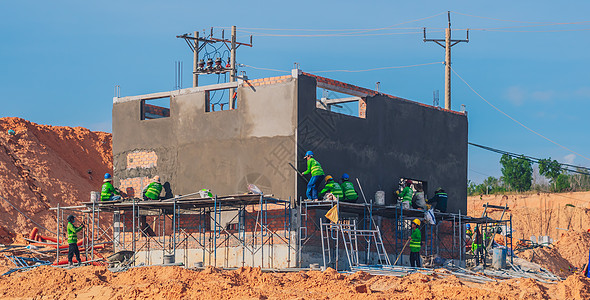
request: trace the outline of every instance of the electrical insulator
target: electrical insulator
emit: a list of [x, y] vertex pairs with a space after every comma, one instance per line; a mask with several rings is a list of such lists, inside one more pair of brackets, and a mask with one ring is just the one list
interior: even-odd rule
[[231, 64], [230, 59], [229, 57], [227, 60], [226, 68], [229, 69], [231, 68]]
[[223, 70], [221, 58], [219, 57], [217, 57], [215, 61], [215, 70], [218, 72], [222, 70]]
[[207, 63], [207, 72], [211, 72], [213, 69], [213, 60], [210, 58], [208, 58]]
[[204, 70], [205, 63], [203, 59], [200, 59], [198, 62], [197, 72], [203, 72]]

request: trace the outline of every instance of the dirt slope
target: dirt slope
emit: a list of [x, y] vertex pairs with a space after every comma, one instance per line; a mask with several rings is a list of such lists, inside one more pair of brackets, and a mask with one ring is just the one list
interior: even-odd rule
[[[40, 125], [18, 118], [0, 118], [0, 195], [37, 222], [55, 231], [56, 226], [55, 213], [49, 212], [49, 207], [74, 205], [82, 201], [89, 201], [90, 191], [100, 189], [103, 174], [112, 169], [111, 134], [103, 132], [93, 132], [84, 128]], [[31, 222], [21, 215], [5, 201], [0, 200], [0, 243], [7, 243], [17, 234], [28, 234], [34, 226]], [[16, 135], [11, 136], [6, 133], [10, 129], [16, 131]], [[49, 234], [42, 229], [41, 233]]]
[[590, 280], [579, 276], [571, 276], [566, 280], [556, 284], [542, 284], [530, 279], [509, 280], [496, 283], [480, 284], [460, 282], [456, 277], [441, 278], [419, 274], [410, 275], [402, 278], [382, 276], [374, 276], [361, 272], [349, 275], [341, 274], [330, 268], [324, 272], [314, 271], [291, 273], [263, 273], [257, 268], [242, 268], [232, 271], [222, 271], [212, 268], [199, 272], [189, 270], [178, 267], [151, 267], [135, 268], [126, 272], [112, 273], [102, 267], [84, 267], [67, 271], [50, 267], [41, 267], [28, 272], [16, 273], [0, 278], [0, 297], [13, 299], [38, 298], [67, 299], [77, 298], [88, 299], [348, 299], [588, 299], [590, 295]]

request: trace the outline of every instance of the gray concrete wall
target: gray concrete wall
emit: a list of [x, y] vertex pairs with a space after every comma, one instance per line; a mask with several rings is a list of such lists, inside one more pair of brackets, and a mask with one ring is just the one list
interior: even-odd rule
[[[379, 95], [367, 98], [366, 119], [339, 114], [316, 108], [316, 79], [301, 74], [298, 79], [298, 147], [299, 169], [305, 169], [305, 161], [301, 159], [306, 150], [312, 150], [326, 173], [338, 178], [345, 172], [353, 178], [359, 178], [367, 197], [374, 200], [374, 192], [380, 189], [386, 191], [386, 203], [391, 204], [396, 198], [393, 191], [397, 188], [400, 177], [423, 180], [428, 183], [427, 195], [432, 196], [436, 187], [443, 187], [449, 194], [448, 211], [465, 213], [467, 208], [467, 142], [468, 124], [466, 115], [448, 112], [408, 101], [393, 99]], [[299, 181], [298, 196], [305, 196], [304, 181]]]
[[[282, 83], [253, 87], [247, 86], [238, 88], [237, 110], [205, 112], [205, 92], [173, 96], [170, 101], [170, 117], [148, 120], [140, 120], [141, 101], [134, 101], [115, 103], [113, 107], [113, 146], [115, 185], [119, 184], [121, 179], [145, 176], [160, 175], [163, 182], [169, 182], [172, 194], [188, 194], [203, 188], [210, 188], [214, 194], [223, 195], [247, 192], [247, 183], [254, 183], [266, 193], [285, 199], [295, 194], [295, 172], [286, 164], [295, 158], [296, 99], [296, 82], [292, 78]], [[127, 154], [142, 150], [155, 151], [158, 157], [157, 166], [146, 168], [127, 168]]]

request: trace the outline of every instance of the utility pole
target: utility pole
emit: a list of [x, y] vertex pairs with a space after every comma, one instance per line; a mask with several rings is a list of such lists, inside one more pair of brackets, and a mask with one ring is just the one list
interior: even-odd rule
[[[232, 29], [231, 36], [230, 62], [231, 63], [230, 67], [230, 82], [232, 82], [236, 81], [236, 48], [236, 26], [231, 26], [231, 31]], [[235, 108], [235, 91], [232, 87], [229, 91], [230, 98], [229, 101], [230, 110]]]
[[[434, 42], [439, 45], [445, 48], [445, 109], [451, 110], [451, 47], [461, 42], [469, 43], [469, 31], [467, 28], [466, 39], [464, 40], [453, 40], [451, 37], [451, 24], [450, 11], [448, 11], [448, 27], [446, 30], [445, 39], [426, 39], [426, 28], [424, 28], [424, 42]], [[444, 45], [441, 43], [444, 42]]]
[[[252, 47], [252, 36], [250, 36], [250, 43], [237, 42], [237, 30], [236, 26], [231, 26], [231, 39], [225, 39], [224, 34], [224, 30], [221, 31], [222, 35], [221, 38], [214, 37], [214, 31], [211, 27], [211, 34], [200, 37], [198, 31], [194, 31], [193, 35], [187, 34], [175, 36], [178, 38], [183, 38], [193, 53], [193, 87], [198, 87], [198, 75], [215, 74], [224, 74], [229, 72], [230, 76], [229, 82], [235, 82], [237, 78], [236, 57], [236, 50], [241, 46], [245, 46]], [[208, 44], [214, 44], [220, 42], [222, 42], [230, 52], [230, 57], [228, 58], [227, 65], [223, 66], [221, 57], [216, 57], [215, 64], [210, 56], [205, 66], [204, 58], [199, 60], [199, 52], [203, 50]], [[236, 109], [236, 89], [230, 88], [229, 105], [230, 109]]]
[[199, 57], [198, 52], [199, 46], [199, 42], [198, 37], [199, 39], [199, 33], [198, 31], [194, 31], [194, 33], [193, 37], [195, 37], [194, 41], [193, 52], [193, 87], [197, 87], [198, 85], [198, 75], [197, 71], [198, 57]]

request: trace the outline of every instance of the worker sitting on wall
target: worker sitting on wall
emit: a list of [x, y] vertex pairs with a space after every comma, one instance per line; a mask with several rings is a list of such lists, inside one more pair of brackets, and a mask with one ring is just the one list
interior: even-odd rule
[[320, 193], [320, 197], [324, 198], [326, 200], [335, 200], [337, 201], [344, 198], [344, 196], [342, 188], [338, 183], [334, 181], [333, 177], [331, 175], [327, 175], [325, 178], [326, 183], [324, 188]]
[[347, 202], [351, 202], [354, 203], [358, 199], [358, 195], [355, 189], [353, 184], [349, 180], [349, 175], [346, 173], [344, 173], [341, 178], [342, 180], [341, 187], [343, 191], [344, 196], [343, 201]]
[[435, 191], [435, 195], [429, 200], [428, 199], [428, 204], [432, 207], [440, 211], [441, 212], [446, 212], [447, 210], [447, 206], [448, 198], [447, 194], [442, 187], [440, 187]]
[[80, 253], [79, 249], [77, 245], [77, 233], [85, 227], [84, 223], [81, 226], [77, 227], [74, 226], [75, 217], [72, 214], [67, 217], [68, 224], [67, 225], [67, 238], [69, 246], [68, 251], [68, 262], [70, 267], [73, 266], [73, 256], [76, 256], [78, 266], [81, 265], [81, 260]]
[[419, 219], [414, 219], [412, 222], [412, 232], [410, 242], [410, 263], [412, 267], [421, 267], [420, 253], [421, 247], [421, 232], [419, 227], [421, 223]]
[[144, 201], [145, 200], [156, 200], [160, 199], [160, 195], [162, 191], [162, 185], [160, 182], [160, 177], [157, 175], [153, 177], [152, 182], [145, 186], [142, 191]]
[[411, 180], [407, 180], [404, 185], [405, 186], [401, 193], [398, 189], [396, 192], [402, 200], [402, 208], [405, 209], [409, 209], [411, 205], [413, 195], [413, 191], [411, 187], [412, 183], [412, 181]]
[[420, 209], [425, 210], [427, 209], [427, 205], [425, 199], [425, 194], [423, 190], [423, 186], [422, 183], [418, 182], [418, 183], [414, 184], [414, 186], [416, 190], [413, 196], [412, 203], [412, 207], [416, 209]]
[[112, 185], [112, 178], [111, 174], [107, 173], [104, 176], [104, 178], [103, 183], [101, 191], [101, 201], [114, 201], [121, 200], [120, 191]]
[[324, 178], [324, 172], [319, 162], [313, 157], [314, 155], [312, 151], [307, 151], [304, 158], [307, 159], [307, 170], [302, 173], [304, 175], [311, 174], [311, 177], [308, 183], [307, 188], [306, 195], [309, 200], [317, 201], [318, 197], [318, 185], [320, 181]]

